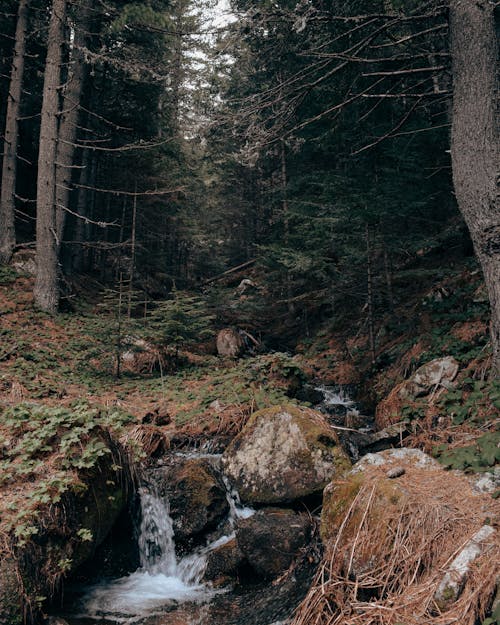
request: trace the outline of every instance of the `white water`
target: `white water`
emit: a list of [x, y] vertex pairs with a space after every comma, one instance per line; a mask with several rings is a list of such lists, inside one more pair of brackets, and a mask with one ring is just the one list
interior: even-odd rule
[[174, 533], [168, 502], [150, 490], [143, 488], [139, 491], [141, 506], [141, 522], [138, 542], [141, 566], [137, 571], [125, 577], [91, 588], [83, 601], [83, 612], [85, 616], [96, 619], [108, 616], [128, 622], [152, 614], [174, 602], [187, 601], [205, 601], [211, 596], [210, 590], [200, 582], [206, 565], [206, 553], [196, 553], [177, 561], [175, 553]]
[[[125, 577], [90, 588], [83, 600], [82, 616], [98, 619], [105, 617], [111, 617], [116, 621], [131, 623], [144, 617], [160, 613], [161, 609], [178, 602], [191, 601], [203, 602], [209, 600], [215, 592], [201, 582], [206, 567], [207, 553], [233, 539], [235, 534], [232, 530], [229, 535], [225, 535], [201, 549], [178, 560], [175, 553], [174, 531], [168, 502], [151, 489], [142, 487], [139, 492], [141, 508], [141, 522], [138, 543], [141, 567], [136, 571]], [[256, 512], [241, 505], [238, 494], [225, 481], [230, 509], [228, 520], [231, 530], [233, 529], [237, 518], [247, 518]]]
[[354, 408], [355, 403], [345, 392], [341, 387], [334, 388], [322, 385], [315, 388], [315, 389], [323, 394], [323, 399], [322, 403], [328, 408], [328, 407], [332, 408], [340, 406], [347, 408]]

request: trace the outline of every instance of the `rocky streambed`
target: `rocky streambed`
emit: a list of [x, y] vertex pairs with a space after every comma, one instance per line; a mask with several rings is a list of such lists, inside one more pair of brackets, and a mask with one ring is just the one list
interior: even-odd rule
[[[465, 625], [476, 625], [493, 603], [500, 550], [496, 526], [500, 504], [490, 496], [498, 487], [498, 476], [486, 473], [478, 481], [457, 472], [446, 472], [436, 461], [417, 450], [381, 449], [400, 442], [401, 430], [393, 427], [374, 433], [345, 396], [332, 389], [322, 389], [321, 411], [290, 405], [278, 406], [255, 413], [240, 434], [213, 454], [199, 449], [161, 450], [143, 466], [128, 500], [105, 539], [93, 544], [84, 564], [73, 570], [50, 606], [52, 623], [75, 625], [134, 623], [145, 625], [306, 625], [314, 622], [338, 625], [442, 623], [441, 614]], [[1, 625], [11, 625], [11, 621], [0, 618]]]

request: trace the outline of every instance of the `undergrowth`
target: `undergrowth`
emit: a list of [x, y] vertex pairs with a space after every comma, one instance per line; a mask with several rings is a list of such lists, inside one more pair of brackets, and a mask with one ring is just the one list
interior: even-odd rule
[[[52, 407], [27, 403], [22, 403], [5, 410], [2, 415], [2, 427], [0, 431], [0, 488], [9, 487], [14, 495], [8, 499], [2, 519], [3, 531], [13, 533], [20, 547], [39, 531], [35, 522], [42, 506], [59, 503], [63, 494], [69, 490], [76, 491], [87, 488], [78, 477], [78, 471], [89, 471], [96, 467], [102, 457], [111, 454], [104, 432], [110, 429], [118, 434], [130, 420], [130, 416], [118, 410], [108, 411], [93, 408], [83, 402], [78, 402], [69, 407]], [[21, 496], [16, 496], [15, 485], [22, 483]], [[115, 466], [116, 472], [122, 467]]]

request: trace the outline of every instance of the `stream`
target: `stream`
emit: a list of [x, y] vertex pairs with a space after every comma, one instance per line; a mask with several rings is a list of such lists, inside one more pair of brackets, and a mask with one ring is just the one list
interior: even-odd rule
[[[314, 572], [314, 566], [309, 563], [299, 567], [277, 584], [248, 580], [243, 584], [216, 589], [209, 583], [203, 581], [208, 553], [234, 539], [236, 520], [252, 516], [256, 511], [242, 505], [237, 492], [231, 486], [228, 480], [223, 476], [229, 512], [226, 519], [220, 523], [219, 528], [206, 543], [181, 556], [177, 555], [173, 521], [167, 496], [160, 496], [155, 469], [146, 471], [138, 491], [140, 509], [137, 533], [137, 543], [140, 565], [134, 572], [116, 579], [101, 579], [91, 585], [69, 587], [65, 594], [63, 608], [56, 613], [70, 625], [119, 625], [281, 625], [289, 618], [307, 591]], [[323, 394], [323, 401], [317, 407], [334, 419], [348, 411], [355, 411], [355, 403], [340, 389], [329, 387], [316, 387]], [[198, 450], [177, 453], [184, 458], [212, 458], [215, 462], [221, 457]]]

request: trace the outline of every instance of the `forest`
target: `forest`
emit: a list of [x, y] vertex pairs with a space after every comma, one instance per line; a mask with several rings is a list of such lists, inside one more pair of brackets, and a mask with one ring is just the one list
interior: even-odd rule
[[498, 2], [481, 0], [1, 0], [0, 23], [0, 625], [132, 625], [500, 625], [500, 541], [498, 535], [500, 480], [500, 213], [498, 202]]

